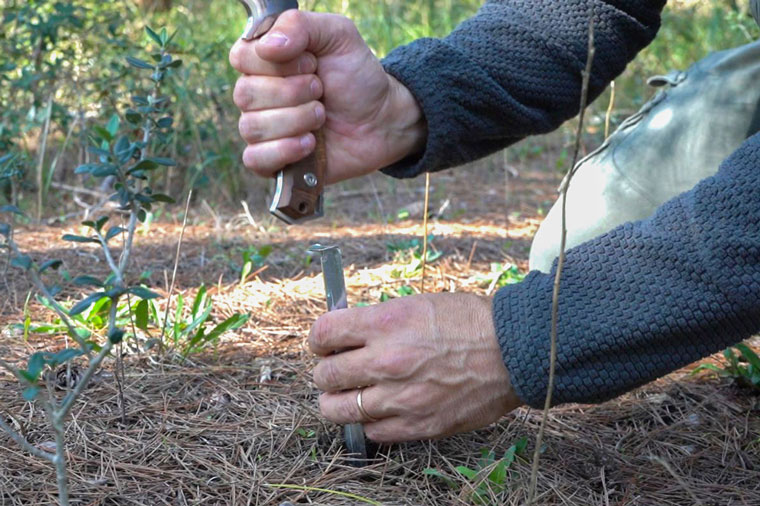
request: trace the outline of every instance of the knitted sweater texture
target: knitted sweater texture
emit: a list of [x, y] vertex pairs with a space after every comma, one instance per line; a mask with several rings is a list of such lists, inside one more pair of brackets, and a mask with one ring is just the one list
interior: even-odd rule
[[[569, 251], [564, 268], [559, 303], [558, 356], [554, 403], [604, 401], [741, 340], [760, 330], [760, 134], [751, 138], [723, 164], [717, 174], [661, 207], [650, 219], [625, 225]], [[394, 51], [384, 61], [385, 69], [407, 86], [416, 97], [427, 118], [429, 133], [425, 152], [384, 170], [394, 177], [412, 177], [424, 171], [435, 171], [462, 164], [500, 149], [527, 136], [551, 131], [577, 112], [580, 99], [581, 71], [585, 65], [589, 20], [594, 17], [596, 53], [589, 94], [594, 98], [656, 34], [664, 0], [501, 0], [488, 2], [479, 12], [444, 39], [422, 39]], [[557, 263], [550, 274], [532, 272], [523, 283], [504, 288], [494, 297], [494, 319], [503, 356], [518, 396], [531, 406], [542, 407], [548, 381], [552, 286]]]

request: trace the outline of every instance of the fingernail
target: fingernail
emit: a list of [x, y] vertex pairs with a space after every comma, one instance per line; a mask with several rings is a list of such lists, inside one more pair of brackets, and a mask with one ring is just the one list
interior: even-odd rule
[[325, 117], [325, 110], [323, 105], [322, 104], [318, 104], [315, 108], [315, 115], [317, 120], [320, 124], [324, 121]]
[[321, 97], [322, 92], [320, 83], [317, 79], [313, 79], [311, 85], [311, 91], [314, 98], [317, 99]]
[[307, 134], [300, 139], [300, 143], [303, 149], [309, 152], [312, 148], [313, 143], [312, 136], [308, 134]]
[[288, 37], [284, 34], [280, 32], [270, 32], [261, 39], [261, 43], [267, 46], [276, 47], [282, 47], [286, 45], [289, 41]]

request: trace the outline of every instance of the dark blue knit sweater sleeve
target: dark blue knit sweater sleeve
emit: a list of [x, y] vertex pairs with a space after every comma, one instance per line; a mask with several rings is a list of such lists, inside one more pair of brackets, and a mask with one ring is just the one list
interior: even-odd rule
[[[625, 225], [568, 252], [562, 278], [559, 307], [558, 357], [554, 403], [604, 401], [753, 335], [760, 330], [760, 133], [751, 138], [722, 165], [717, 175], [701, 182], [694, 189], [665, 204], [650, 219]], [[531, 406], [543, 406], [548, 379], [552, 286], [557, 264], [549, 275], [532, 272], [523, 283], [500, 290], [494, 300], [495, 321], [503, 355], [518, 395]]]
[[607, 84], [624, 70], [626, 64], [653, 39], [659, 27], [661, 10], [666, 0], [490, 0], [472, 17], [443, 39], [421, 39], [393, 51], [383, 62], [385, 69], [410, 89], [420, 105], [427, 120], [428, 136], [424, 152], [385, 169], [385, 173], [397, 177], [413, 177], [424, 171], [431, 172], [455, 166], [485, 156], [529, 135], [549, 132], [577, 113], [580, 101], [581, 73], [586, 63], [589, 20], [594, 17], [596, 54], [590, 89], [591, 98], [598, 96]]

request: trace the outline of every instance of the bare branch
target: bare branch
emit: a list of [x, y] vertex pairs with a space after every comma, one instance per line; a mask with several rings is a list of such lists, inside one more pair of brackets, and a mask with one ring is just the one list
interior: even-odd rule
[[532, 465], [528, 497], [528, 505], [533, 504], [536, 494], [538, 469], [542, 444], [551, 404], [555, 378], [557, 352], [558, 312], [559, 296], [562, 272], [564, 267], [567, 232], [566, 211], [567, 193], [571, 179], [574, 174], [580, 151], [586, 109], [588, 101], [589, 84], [595, 53], [593, 16], [589, 24], [589, 34], [587, 60], [582, 81], [580, 112], [576, 134], [573, 158], [570, 170], [561, 188], [562, 212], [562, 222], [560, 252], [553, 288], [551, 320], [550, 355], [550, 365], [547, 389], [540, 427], [537, 435]]

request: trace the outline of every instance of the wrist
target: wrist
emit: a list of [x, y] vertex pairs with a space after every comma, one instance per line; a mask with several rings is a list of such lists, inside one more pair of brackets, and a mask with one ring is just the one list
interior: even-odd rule
[[390, 74], [386, 74], [389, 80], [390, 88], [386, 105], [386, 112], [383, 116], [383, 120], [386, 138], [387, 156], [380, 168], [385, 167], [416, 154], [421, 153], [424, 149], [427, 138], [427, 122], [420, 106], [408, 88]]

